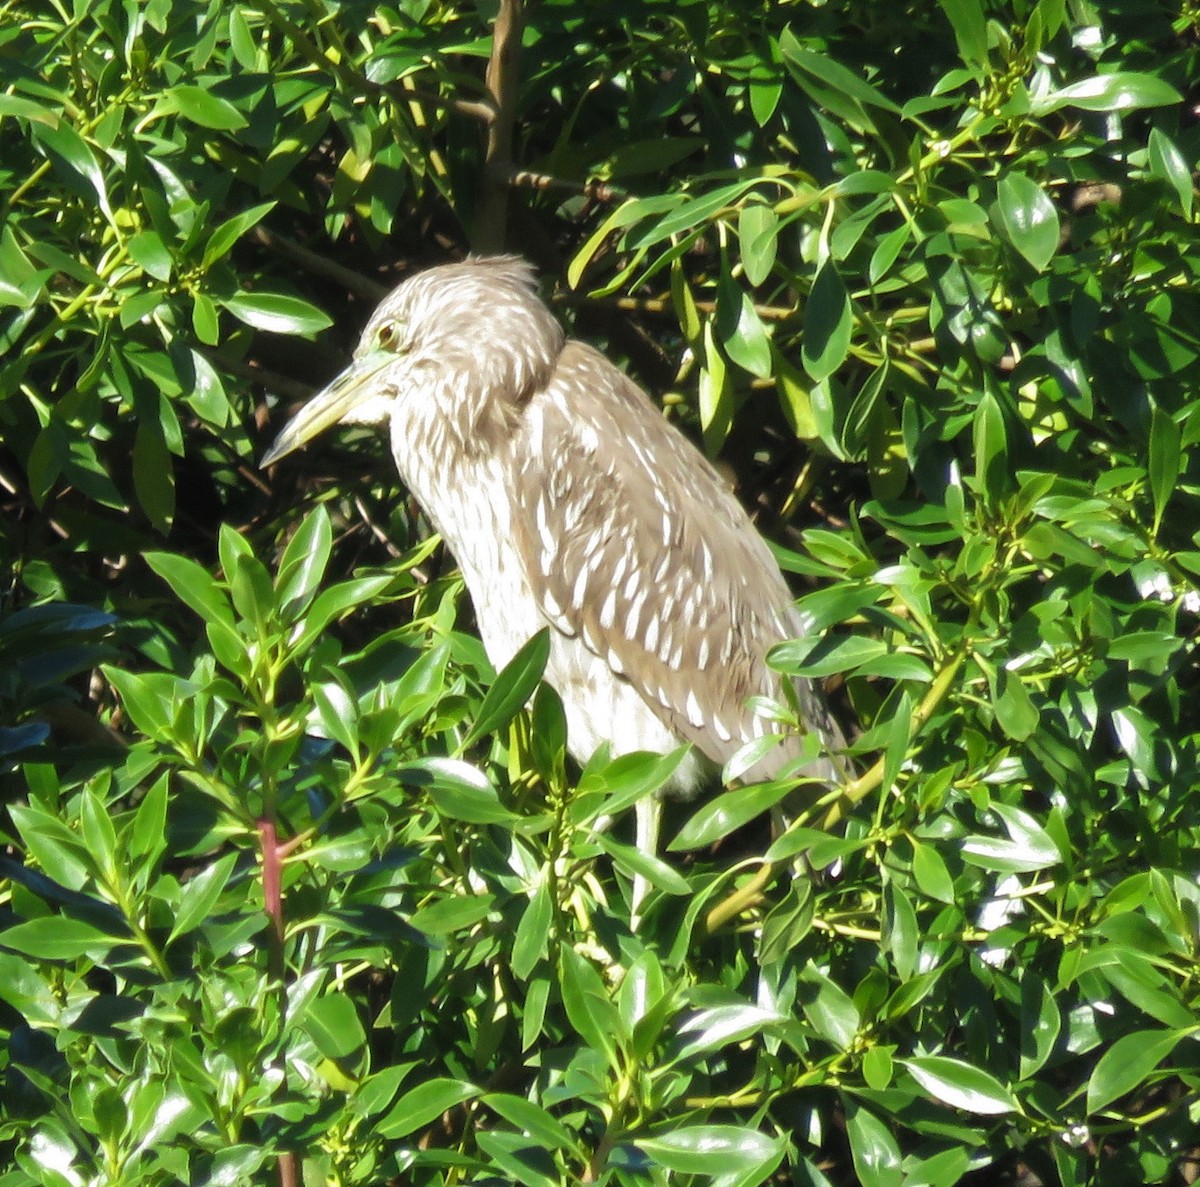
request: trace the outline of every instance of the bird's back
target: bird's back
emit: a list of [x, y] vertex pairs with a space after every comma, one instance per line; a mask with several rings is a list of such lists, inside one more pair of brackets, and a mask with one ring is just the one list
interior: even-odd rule
[[[783, 700], [782, 679], [765, 664], [767, 649], [800, 631], [791, 596], [774, 559], [741, 506], [700, 452], [664, 419], [645, 394], [596, 350], [568, 341], [548, 384], [529, 399], [508, 455], [513, 489], [512, 536], [533, 596], [560, 638], [555, 652], [566, 677], [585, 669], [592, 685], [605, 674], [617, 689], [595, 702], [634, 704], [626, 721], [595, 722], [595, 733], [612, 741], [615, 752], [645, 747], [624, 742], [654, 732], [641, 716], [666, 729], [667, 749], [674, 739], [690, 741], [711, 760], [721, 764], [771, 725], [746, 705], [751, 696]], [[843, 739], [819, 689], [804, 680], [795, 686], [803, 719], [828, 748], [841, 749]], [[804, 742], [795, 735], [768, 749], [748, 775], [769, 778], [800, 755]], [[831, 781], [841, 774], [837, 758], [825, 757], [809, 765], [809, 775]]]

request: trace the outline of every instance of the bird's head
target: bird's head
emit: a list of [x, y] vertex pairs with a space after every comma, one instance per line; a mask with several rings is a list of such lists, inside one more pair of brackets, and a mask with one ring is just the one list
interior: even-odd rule
[[548, 378], [563, 347], [564, 332], [537, 294], [532, 268], [520, 258], [501, 255], [434, 267], [405, 280], [381, 302], [365, 328], [350, 366], [306, 405], [284, 428], [259, 464], [270, 465], [336, 424], [391, 424], [394, 439], [423, 428], [451, 438], [465, 455], [494, 446], [509, 428], [529, 395]]

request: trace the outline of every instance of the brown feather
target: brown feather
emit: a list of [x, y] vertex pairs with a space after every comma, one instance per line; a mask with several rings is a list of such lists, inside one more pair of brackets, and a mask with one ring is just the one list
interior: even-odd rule
[[[564, 634], [577, 635], [637, 690], [650, 708], [677, 736], [692, 742], [709, 758], [721, 764], [765, 727], [746, 706], [752, 695], [783, 700], [780, 677], [764, 663], [769, 647], [800, 631], [790, 594], [774, 560], [743, 509], [702, 454], [662, 417], [646, 395], [596, 350], [568, 340], [548, 383], [524, 408], [521, 426], [513, 440], [514, 541], [528, 580], [551, 622]], [[818, 690], [804, 684], [796, 691], [827, 746], [842, 747], [842, 737]], [[797, 757], [803, 743], [794, 735], [772, 749], [749, 774], [766, 778]], [[810, 773], [836, 779], [838, 766], [829, 760]], [[521, 466], [525, 457], [540, 457], [541, 466]]]

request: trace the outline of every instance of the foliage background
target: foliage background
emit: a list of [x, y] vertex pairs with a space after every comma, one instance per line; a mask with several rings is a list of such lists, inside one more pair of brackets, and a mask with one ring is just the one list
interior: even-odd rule
[[[1198, 9], [1190, 3], [944, 0], [937, 5], [545, 0], [525, 14], [464, 3], [15, 1], [0, 24], [0, 472], [5, 590], [0, 610], [0, 748], [6, 807], [0, 861], [0, 1184], [513, 1183], [1121, 1184], [1194, 1182], [1200, 1102], [1196, 751], [1198, 260], [1194, 247]], [[624, 364], [729, 468], [793, 573], [814, 633], [776, 655], [782, 667], [830, 679], [866, 775], [840, 804], [816, 804], [774, 843], [760, 819], [780, 788], [754, 788], [675, 810], [673, 851], [660, 861], [633, 852], [621, 812], [667, 777], [671, 760], [629, 759], [568, 769], [554, 695], [537, 692], [538, 643], [494, 681], [455, 578], [370, 437], [346, 432], [266, 476], [254, 464], [292, 405], [339, 369], [373, 301], [402, 275], [471, 248], [518, 250], [538, 263], [561, 318]], [[627, 889], [636, 870], [655, 890], [635, 933]]]

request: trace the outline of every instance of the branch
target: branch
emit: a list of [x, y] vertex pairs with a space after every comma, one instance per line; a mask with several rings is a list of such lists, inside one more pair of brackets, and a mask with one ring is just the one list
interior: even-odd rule
[[572, 194], [580, 194], [607, 203], [622, 200], [626, 195], [625, 191], [601, 181], [592, 180], [577, 182], [527, 170], [511, 168], [506, 175], [506, 181], [511, 186], [519, 186], [538, 189], [563, 191]]
[[475, 251], [486, 254], [500, 252], [504, 249], [507, 209], [508, 177], [512, 167], [512, 140], [516, 111], [519, 57], [524, 24], [523, 0], [503, 0], [494, 23], [492, 49], [486, 73], [486, 85], [495, 115], [488, 126], [479, 210], [473, 239]]
[[[630, 297], [600, 298], [571, 293], [556, 294], [556, 299], [565, 304], [578, 305], [593, 305], [606, 308], [615, 308], [623, 311], [658, 316], [676, 317], [675, 305], [669, 300], [658, 298], [638, 298]], [[796, 318], [799, 311], [795, 308], [755, 304], [754, 308], [760, 319], [765, 321], [782, 322]], [[706, 300], [695, 300], [695, 307], [699, 312], [715, 315], [717, 307], [715, 302]]]
[[214, 365], [237, 377], [247, 379], [260, 385], [267, 390], [293, 403], [305, 402], [311, 398], [317, 389], [313, 384], [296, 380], [251, 362], [215, 350], [201, 349], [202, 355]]
[[294, 240], [269, 230], [260, 224], [254, 228], [254, 237], [261, 244], [277, 254], [301, 264], [309, 273], [330, 279], [349, 291], [375, 304], [388, 292], [388, 288], [378, 282], [309, 249]]
[[[781, 863], [764, 862], [750, 881], [728, 896], [709, 912], [705, 919], [705, 930], [711, 934], [744, 911], [759, 903], [766, 888], [779, 872]], [[913, 727], [909, 737], [915, 737], [948, 695], [967, 655], [969, 649], [962, 647], [938, 674], [922, 702], [913, 713]], [[882, 782], [885, 761], [882, 757], [866, 773], [843, 788], [819, 826], [828, 831], [838, 823], [849, 809], [879, 787]]]
[[399, 102], [414, 102], [451, 111], [479, 121], [490, 126], [497, 118], [496, 110], [490, 101], [484, 100], [477, 101], [445, 96], [408, 85], [382, 84], [363, 78], [364, 85], [377, 93], [385, 94]]

